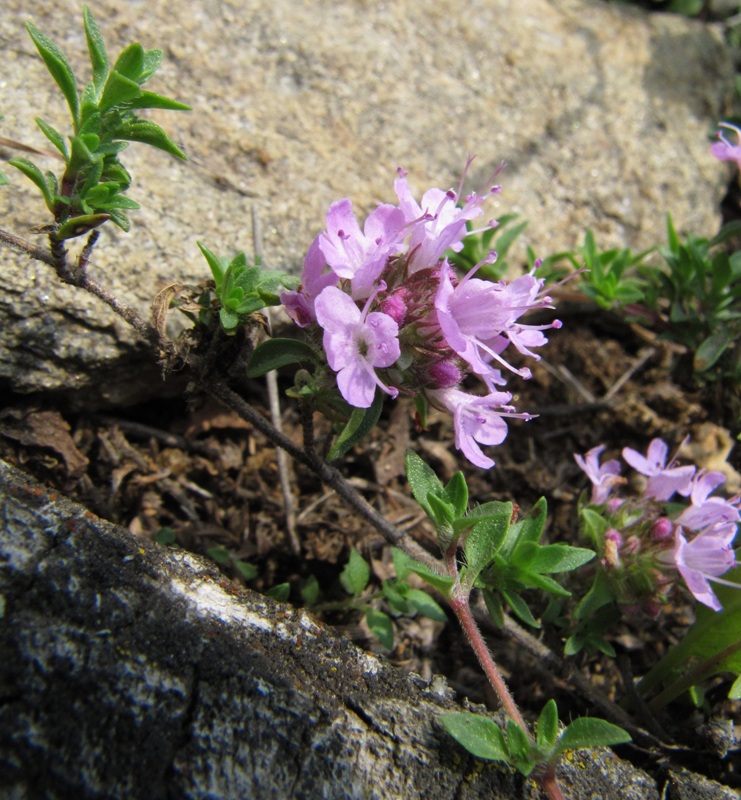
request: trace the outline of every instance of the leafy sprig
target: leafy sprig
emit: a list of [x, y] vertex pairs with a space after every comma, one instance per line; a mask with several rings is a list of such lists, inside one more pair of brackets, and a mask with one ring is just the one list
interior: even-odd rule
[[58, 46], [32, 23], [27, 23], [27, 30], [44, 62], [67, 102], [72, 120], [72, 135], [67, 138], [43, 119], [35, 118], [40, 130], [59, 152], [65, 163], [65, 169], [61, 175], [43, 171], [29, 159], [16, 158], [9, 161], [36, 185], [54, 219], [53, 234], [58, 242], [82, 235], [110, 220], [125, 231], [131, 226], [126, 211], [138, 209], [140, 205], [124, 195], [131, 186], [131, 176], [118, 157], [131, 141], [145, 143], [183, 159], [185, 154], [158, 125], [137, 115], [138, 110], [150, 108], [173, 110], [188, 110], [189, 106], [142, 89], [162, 63], [162, 50], [145, 50], [140, 43], [134, 43], [125, 48], [111, 67], [103, 38], [89, 8], [84, 6], [83, 19], [93, 79], [80, 90], [78, 80], [65, 56]]

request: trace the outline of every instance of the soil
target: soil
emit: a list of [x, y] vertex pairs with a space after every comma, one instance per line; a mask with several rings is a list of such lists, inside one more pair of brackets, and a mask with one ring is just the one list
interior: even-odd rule
[[[290, 584], [290, 602], [302, 605], [302, 590], [311, 575], [318, 580], [321, 604], [346, 598], [338, 579], [353, 547], [372, 563], [373, 589], [393, 573], [390, 548], [378, 533], [354, 515], [303, 466], [288, 465], [299, 554], [292, 546], [274, 447], [236, 415], [199, 396], [163, 400], [99, 415], [13, 398], [0, 414], [0, 455], [81, 502], [97, 514], [150, 539], [171, 537], [172, 544], [201, 554], [221, 555], [222, 569], [234, 583], [244, 583], [237, 561], [255, 565], [258, 575], [246, 585], [263, 592], [282, 583]], [[553, 332], [530, 382], [510, 382], [517, 408], [540, 414], [534, 421], [512, 423], [505, 444], [488, 451], [498, 462], [488, 473], [470, 466], [455, 449], [450, 418], [433, 415], [425, 432], [417, 429], [412, 402], [387, 403], [380, 425], [363, 445], [347, 455], [341, 470], [376, 509], [433, 553], [437, 550], [432, 529], [410, 495], [404, 474], [404, 452], [411, 446], [445, 479], [461, 468], [467, 477], [472, 501], [513, 500], [525, 511], [542, 495], [549, 501], [548, 540], [577, 544], [575, 502], [588, 483], [572, 457], [602, 443], [607, 445], [606, 457], [616, 457], [625, 445], [642, 450], [657, 435], [676, 448], [688, 434], [700, 465], [727, 465], [728, 489], [740, 491], [741, 447], [729, 452], [739, 412], [739, 390], [719, 382], [695, 385], [684, 367], [683, 353], [640, 327], [567, 296], [557, 306], [564, 328]], [[420, 617], [396, 619], [395, 647], [389, 652], [372, 636], [360, 612], [336, 609], [318, 614], [363, 647], [386, 655], [395, 665], [428, 678], [440, 672], [462, 696], [496, 707], [476, 662], [452, 618], [446, 624]], [[578, 655], [573, 662], [605, 695], [618, 702], [625, 700], [631, 677], [643, 675], [692, 622], [692, 604], [678, 591], [656, 619], [637, 617], [623, 620], [610, 637], [619, 658]], [[741, 788], [741, 770], [715, 750], [707, 734], [696, 731], [714, 720], [732, 720], [741, 731], [741, 703], [728, 701], [729, 676], [721, 676], [705, 686], [705, 705], [700, 709], [676, 700], [659, 722], [678, 748], [678, 764]], [[571, 684], [549, 675], [507, 638], [492, 629], [489, 643], [526, 715], [533, 719], [550, 696], [556, 698], [562, 720], [596, 712]], [[286, 398], [282, 412], [283, 430], [298, 444], [303, 436], [297, 410]], [[256, 380], [241, 387], [252, 403], [269, 413], [265, 382]], [[643, 768], [658, 769], [653, 757], [635, 747], [620, 752]], [[564, 648], [558, 630], [534, 631], [557, 654]], [[533, 596], [534, 611], [545, 610]], [[327, 429], [317, 418], [319, 435]]]

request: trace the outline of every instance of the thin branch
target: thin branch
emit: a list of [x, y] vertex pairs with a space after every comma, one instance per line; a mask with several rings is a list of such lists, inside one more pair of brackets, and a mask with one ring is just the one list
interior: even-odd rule
[[222, 381], [213, 377], [202, 381], [202, 388], [212, 396], [233, 410], [267, 437], [274, 444], [283, 449], [296, 460], [308, 467], [328, 486], [333, 489], [347, 504], [376, 528], [391, 545], [399, 547], [430, 569], [441, 574], [441, 564], [425, 550], [409, 535], [400, 531], [375, 510], [344, 478], [336, 469], [325, 462], [315, 453], [308, 453], [283, 434], [276, 431], [269, 421]]
[[55, 261], [49, 252], [45, 249], [36, 246], [27, 241], [8, 232], [0, 229], [0, 241], [7, 245], [11, 249], [19, 253], [27, 255], [34, 259], [47, 264], [51, 266], [55, 266]]

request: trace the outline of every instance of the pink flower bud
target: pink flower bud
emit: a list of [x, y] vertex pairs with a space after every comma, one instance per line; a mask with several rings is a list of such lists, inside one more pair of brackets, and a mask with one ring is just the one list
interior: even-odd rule
[[434, 364], [429, 368], [428, 377], [430, 384], [437, 389], [444, 389], [451, 388], [458, 385], [462, 379], [462, 375], [460, 370], [452, 361], [444, 360]]
[[404, 295], [404, 289], [385, 298], [380, 304], [378, 308], [379, 311], [391, 317], [397, 324], [401, 328], [404, 324], [407, 314], [407, 306]]
[[673, 536], [673, 523], [666, 517], [659, 517], [653, 524], [650, 531], [651, 538], [655, 541], [660, 542], [669, 539]]

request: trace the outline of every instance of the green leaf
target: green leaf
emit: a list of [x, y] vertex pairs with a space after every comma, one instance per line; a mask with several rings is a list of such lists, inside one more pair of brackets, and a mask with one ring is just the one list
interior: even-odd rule
[[552, 699], [547, 702], [542, 711], [537, 722], [536, 729], [536, 743], [538, 747], [545, 751], [551, 750], [555, 744], [558, 734], [558, 714], [556, 701]]
[[406, 467], [406, 475], [415, 499], [431, 519], [435, 519], [428, 501], [428, 495], [442, 496], [445, 491], [441, 482], [433, 470], [412, 450], [407, 450], [405, 459]]
[[375, 609], [366, 609], [365, 616], [369, 628], [373, 634], [385, 648], [389, 650], [393, 649], [394, 643], [394, 631], [393, 624], [390, 618], [384, 613]]
[[220, 323], [227, 332], [233, 331], [239, 323], [240, 318], [238, 314], [226, 308], [221, 308], [219, 312]]
[[439, 532], [441, 530], [448, 532], [452, 532], [452, 525], [454, 518], [454, 509], [453, 505], [442, 497], [430, 492], [427, 498], [427, 502], [431, 512], [430, 516]]
[[467, 712], [451, 712], [440, 715], [440, 721], [447, 732], [470, 753], [476, 757], [488, 760], [509, 762], [510, 759], [503, 732], [493, 721], [483, 716]]
[[140, 91], [140, 94], [128, 103], [128, 107], [138, 109], [149, 108], [178, 111], [182, 110], [185, 111], [191, 110], [191, 107], [183, 103], [146, 91]]
[[254, 565], [248, 562], [241, 560], [235, 560], [233, 563], [243, 580], [250, 581], [257, 577], [258, 573], [258, 568]]
[[121, 53], [114, 64], [113, 70], [133, 82], [138, 84], [144, 68], [144, 51], [140, 43], [134, 42], [126, 47]]
[[525, 601], [517, 594], [510, 591], [502, 590], [501, 594], [512, 610], [515, 615], [526, 624], [535, 628], [540, 628], [540, 623], [535, 619]]
[[595, 557], [596, 553], [588, 549], [559, 544], [541, 546], [536, 550], [535, 556], [529, 567], [531, 571], [539, 573], [554, 573], [571, 571], [590, 561]]
[[[113, 69], [109, 74], [99, 104], [100, 113], [104, 114], [117, 106], [124, 106], [141, 95], [141, 90], [137, 82]], [[128, 136], [120, 136], [121, 125], [116, 132], [119, 138], [132, 138]], [[135, 120], [124, 124], [133, 125], [143, 120]]]
[[711, 368], [718, 360], [729, 346], [735, 341], [736, 337], [733, 330], [729, 328], [717, 331], [702, 341], [695, 353], [693, 361], [693, 367], [696, 372], [702, 372]]
[[444, 611], [438, 603], [425, 591], [418, 589], [410, 589], [407, 596], [408, 600], [421, 615], [433, 620], [443, 622], [447, 622], [447, 617]]
[[169, 546], [175, 544], [176, 540], [176, 535], [173, 529], [169, 527], [163, 527], [154, 534], [154, 541], [161, 546]]
[[109, 61], [104, 41], [99, 29], [87, 5], [83, 7], [83, 19], [88, 49], [92, 66], [93, 80], [96, 90], [99, 91], [104, 84], [108, 73]]
[[35, 184], [42, 193], [45, 203], [50, 211], [54, 212], [54, 199], [50, 191], [46, 178], [40, 169], [29, 160], [22, 158], [9, 159], [8, 163], [18, 169]]
[[535, 504], [526, 518], [520, 522], [521, 526], [518, 537], [518, 541], [523, 542], [527, 541], [537, 544], [540, 540], [544, 531], [547, 517], [547, 503], [545, 498], [541, 497]]
[[367, 585], [370, 577], [370, 567], [363, 557], [354, 548], [350, 552], [349, 560], [340, 574], [340, 582], [347, 593], [351, 595], [358, 595], [363, 592]]
[[[464, 548], [467, 569], [471, 576], [466, 578], [467, 585], [471, 585], [480, 572], [494, 559], [506, 537], [509, 528], [511, 516], [511, 507], [507, 509], [508, 504], [502, 504], [502, 507], [497, 515], [483, 519], [473, 526], [465, 541]], [[468, 519], [475, 519], [470, 514]]]
[[197, 244], [203, 255], [206, 259], [211, 270], [217, 293], [220, 293], [224, 282], [226, 268], [220, 259], [201, 242], [199, 240]]
[[560, 753], [571, 749], [607, 746], [625, 743], [631, 741], [630, 735], [624, 729], [598, 718], [584, 717], [573, 721], [563, 732], [557, 742], [555, 753]]
[[[638, 692], [644, 697], [660, 686], [668, 687], [649, 706], [658, 710], [691, 686], [721, 672], [730, 672], [737, 676], [741, 674], [741, 590], [732, 586], [713, 584], [713, 590], [724, 607], [717, 612], [704, 605], [697, 605], [696, 620], [682, 640], [675, 644], [637, 685]], [[741, 584], [741, 566], [724, 575], [723, 579], [736, 584]]]
[[269, 372], [288, 365], [297, 364], [316, 363], [317, 355], [312, 347], [306, 343], [298, 340], [281, 338], [273, 338], [266, 341], [256, 348], [247, 367], [247, 376], [251, 378], [259, 377]]
[[56, 234], [57, 239], [62, 240], [66, 240], [84, 235], [113, 218], [110, 213], [98, 213], [93, 214], [78, 216], [71, 218], [57, 229]]
[[62, 135], [58, 132], [50, 125], [40, 118], [36, 117], [35, 120], [37, 124], [47, 138], [59, 151], [66, 160], [68, 157], [68, 153], [66, 143]]
[[[530, 743], [526, 732], [513, 719], [507, 719], [506, 741], [511, 760], [517, 763], [518, 768], [522, 771], [521, 764], [530, 760], [528, 756], [530, 749]], [[524, 774], [529, 774], [530, 770]]]
[[141, 142], [162, 150], [182, 159], [187, 160], [186, 154], [172, 142], [162, 128], [149, 120], [138, 120], [126, 121], [119, 125], [112, 138]]
[[208, 557], [218, 564], [223, 565], [228, 565], [231, 561], [231, 554], [224, 546], [220, 545], [205, 550]]
[[286, 582], [286, 583], [277, 584], [264, 593], [265, 595], [279, 602], [287, 602], [290, 595], [290, 583]]
[[741, 700], [741, 674], [733, 683], [729, 692], [728, 697], [731, 700]]
[[67, 102], [75, 125], [78, 121], [79, 109], [79, 101], [75, 76], [69, 64], [60, 49], [49, 39], [31, 22], [26, 22], [26, 28], [49, 71], [59, 87]]
[[319, 582], [315, 576], [312, 574], [308, 576], [301, 590], [301, 595], [303, 603], [307, 606], [313, 606], [317, 601], [319, 596], [320, 590]]
[[345, 427], [334, 443], [327, 457], [328, 461], [336, 460], [342, 457], [354, 446], [362, 441], [365, 437], [376, 425], [380, 417], [385, 395], [377, 390], [372, 404], [368, 409], [358, 408], [354, 409]]
[[484, 589], [482, 592], [487, 610], [494, 623], [498, 628], [503, 629], [505, 624], [504, 611], [499, 597], [491, 589]]
[[142, 84], [150, 80], [161, 64], [163, 59], [163, 51], [158, 49], [153, 49], [145, 52], [144, 53], [142, 70], [138, 81]]
[[445, 495], [453, 507], [455, 516], [460, 517], [464, 516], [467, 510], [469, 493], [463, 473], [458, 470], [453, 476], [445, 487]]
[[412, 571], [436, 589], [447, 599], [450, 595], [450, 591], [455, 582], [453, 577], [447, 576], [434, 572], [425, 565], [416, 561], [402, 551], [396, 549], [394, 552], [394, 563], [398, 578], [402, 580]]

